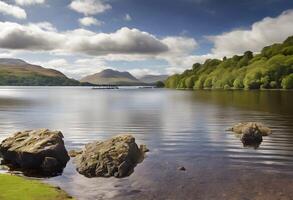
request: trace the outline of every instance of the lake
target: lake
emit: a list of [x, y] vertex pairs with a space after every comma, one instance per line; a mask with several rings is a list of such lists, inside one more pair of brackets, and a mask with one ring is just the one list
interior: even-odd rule
[[[122, 179], [110, 178], [86, 178], [76, 172], [72, 163], [68, 163], [62, 176], [46, 179], [44, 181], [57, 185], [78, 199], [84, 200], [107, 199], [211, 199], [241, 199], [245, 200], [258, 199], [268, 200], [283, 199], [292, 199], [293, 179], [293, 91], [182, 91], [162, 89], [135, 89], [127, 88], [116, 90], [93, 90], [87, 87], [0, 87], [0, 141], [19, 130], [42, 128], [47, 128], [62, 131], [65, 137], [65, 142], [68, 150], [82, 148], [85, 144], [94, 140], [103, 140], [122, 133], [129, 133], [135, 136], [138, 144], [146, 144], [150, 150], [143, 162], [136, 167], [134, 173], [130, 176]], [[272, 128], [273, 132], [271, 136], [265, 137], [262, 143], [258, 149], [243, 147], [240, 139], [233, 134], [225, 130], [237, 122], [256, 121], [262, 122]], [[186, 167], [186, 171], [177, 170], [182, 166]]]

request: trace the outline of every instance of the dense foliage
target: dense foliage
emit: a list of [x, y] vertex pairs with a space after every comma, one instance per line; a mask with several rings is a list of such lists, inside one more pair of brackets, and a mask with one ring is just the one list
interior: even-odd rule
[[187, 70], [181, 74], [176, 74], [170, 77], [165, 81], [165, 85], [167, 88], [190, 89], [202, 89], [206, 88], [221, 89], [277, 89], [281, 88], [286, 89], [293, 89], [293, 36], [291, 36], [281, 44], [275, 44], [265, 47], [259, 54], [253, 55], [253, 53], [249, 51], [246, 52], [241, 56], [236, 55], [231, 58], [224, 57], [222, 60], [216, 59], [207, 59], [204, 64], [195, 63], [191, 70]]
[[165, 86], [164, 82], [160, 81], [158, 81], [155, 83], [155, 87], [160, 88], [164, 88]]

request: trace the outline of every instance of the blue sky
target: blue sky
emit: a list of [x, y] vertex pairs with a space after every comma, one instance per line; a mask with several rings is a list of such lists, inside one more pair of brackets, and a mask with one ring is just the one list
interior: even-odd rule
[[208, 58], [220, 58], [226, 55], [240, 54], [247, 50], [258, 52], [263, 46], [282, 41], [293, 34], [293, 0], [221, 0], [86, 0], [0, 0], [0, 56], [21, 58], [29, 62], [56, 69], [61, 71], [70, 77], [79, 78], [85, 75], [98, 72], [106, 68], [111, 68], [123, 71], [128, 70], [138, 77], [147, 74], [170, 74], [183, 71], [196, 62], [202, 62]]

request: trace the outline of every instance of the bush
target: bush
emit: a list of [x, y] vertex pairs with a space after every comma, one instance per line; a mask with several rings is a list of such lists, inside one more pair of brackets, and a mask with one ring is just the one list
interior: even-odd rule
[[293, 74], [291, 74], [287, 76], [282, 80], [282, 84], [281, 84], [283, 89], [293, 89]]

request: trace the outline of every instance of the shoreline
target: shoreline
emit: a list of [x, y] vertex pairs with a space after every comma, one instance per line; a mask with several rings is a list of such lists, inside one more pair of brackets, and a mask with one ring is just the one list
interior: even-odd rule
[[3, 200], [14, 200], [21, 199], [21, 196], [25, 196], [27, 200], [33, 200], [37, 199], [48, 200], [75, 200], [74, 198], [60, 188], [61, 187], [51, 185], [40, 180], [29, 178], [24, 176], [20, 176], [11, 174], [1, 173], [0, 176], [0, 199]]

